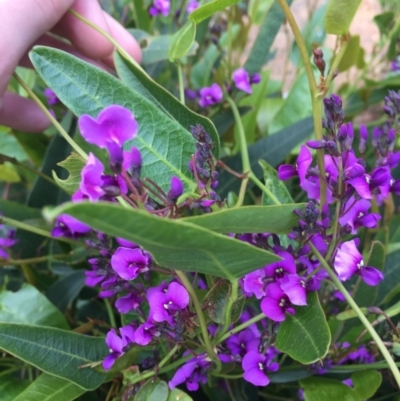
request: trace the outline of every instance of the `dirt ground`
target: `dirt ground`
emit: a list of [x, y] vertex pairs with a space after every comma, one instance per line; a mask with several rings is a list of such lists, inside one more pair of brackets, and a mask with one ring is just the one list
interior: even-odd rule
[[[379, 32], [377, 27], [373, 21], [374, 16], [380, 13], [381, 8], [378, 0], [362, 0], [361, 4], [351, 25], [350, 29], [350, 33], [354, 35], [360, 35], [360, 43], [365, 51], [365, 61], [368, 62], [373, 46], [379, 39]], [[271, 71], [271, 77], [278, 79], [282, 79], [282, 66], [287, 56], [287, 39], [284, 26], [282, 27], [275, 40], [272, 48], [277, 50], [277, 54], [273, 61], [268, 64], [268, 67]], [[309, 13], [310, 7], [314, 9], [319, 6], [325, 4], [327, 0], [294, 0], [291, 7], [293, 13], [300, 28], [303, 28], [309, 17]], [[295, 70], [295, 66], [289, 65], [286, 82], [285, 89], [289, 89], [294, 78]], [[328, 35], [326, 45], [333, 50], [335, 46], [336, 35]], [[341, 81], [340, 76], [335, 79], [339, 85]], [[293, 36], [289, 30], [289, 34], [293, 41]], [[344, 81], [348, 77], [343, 77]]]

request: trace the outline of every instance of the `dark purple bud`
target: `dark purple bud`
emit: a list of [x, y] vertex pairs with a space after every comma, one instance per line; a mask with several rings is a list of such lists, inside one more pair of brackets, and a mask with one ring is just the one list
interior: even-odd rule
[[378, 147], [380, 138], [382, 136], [383, 132], [380, 128], [376, 127], [373, 128], [372, 139], [372, 145], [376, 148]]
[[315, 140], [311, 141], [308, 141], [306, 142], [307, 146], [313, 149], [322, 149], [326, 148], [327, 144], [327, 141], [323, 140]]
[[260, 74], [256, 73], [256, 74], [251, 75], [250, 79], [250, 83], [252, 84], [256, 84], [260, 82], [261, 80]]
[[383, 109], [384, 113], [391, 117], [393, 117], [395, 115], [395, 111], [390, 107], [388, 106], [384, 106]]
[[113, 141], [109, 141], [106, 146], [110, 157], [109, 162], [110, 160], [110, 167], [112, 171], [116, 174], [118, 174], [121, 172], [121, 168], [123, 163], [123, 152], [122, 147], [115, 142]]
[[182, 194], [183, 194], [184, 188], [182, 181], [177, 177], [173, 176], [171, 179], [171, 187], [169, 192], [168, 193], [168, 198], [175, 203]]
[[359, 149], [360, 153], [364, 154], [366, 150], [366, 146], [368, 138], [368, 131], [365, 125], [363, 123], [360, 127], [360, 136]]
[[281, 180], [287, 180], [298, 175], [297, 169], [294, 166], [290, 165], [280, 165], [278, 169], [278, 178]]
[[348, 132], [346, 124], [342, 124], [339, 129], [338, 132], [337, 136], [339, 141], [342, 142], [344, 142], [346, 139], [348, 135]]

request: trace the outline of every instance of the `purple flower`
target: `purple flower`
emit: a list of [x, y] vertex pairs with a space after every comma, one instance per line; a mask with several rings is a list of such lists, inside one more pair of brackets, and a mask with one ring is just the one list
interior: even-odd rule
[[134, 338], [134, 342], [138, 344], [143, 346], [147, 345], [151, 342], [153, 338], [159, 335], [159, 333], [154, 324], [150, 322], [145, 322], [138, 327], [135, 332]]
[[343, 228], [347, 225], [351, 228], [351, 234], [356, 234], [359, 227], [375, 228], [378, 222], [382, 217], [378, 214], [372, 213], [368, 213], [371, 206], [371, 204], [368, 200], [362, 199], [356, 202], [353, 196], [349, 200], [346, 205], [347, 211], [343, 216], [338, 219]]
[[[388, 168], [384, 167], [376, 168], [372, 174], [373, 175], [363, 174], [358, 175], [354, 178], [352, 178], [347, 181], [357, 192], [361, 198], [368, 199], [372, 199], [374, 193], [382, 194], [381, 195], [386, 198], [388, 196], [390, 189], [390, 181], [391, 177]], [[353, 169], [355, 168], [360, 169], [354, 164]], [[352, 173], [351, 169], [348, 173]]]
[[147, 292], [147, 297], [150, 307], [149, 318], [157, 322], [167, 321], [172, 327], [174, 324], [174, 317], [177, 312], [187, 307], [189, 303], [189, 295], [185, 287], [175, 282], [171, 282], [167, 287], [163, 284], [153, 289], [149, 289]]
[[250, 94], [252, 93], [251, 83], [258, 83], [260, 82], [260, 78], [259, 74], [254, 74], [254, 75], [250, 77], [247, 71], [243, 68], [238, 68], [240, 69], [235, 70], [232, 75], [232, 79], [238, 89]]
[[206, 107], [211, 106], [217, 103], [221, 102], [221, 101], [223, 97], [223, 92], [221, 88], [218, 84], [215, 83], [210, 86], [212, 87], [207, 87], [200, 89], [200, 96], [199, 105], [202, 107]]
[[287, 296], [292, 304], [297, 305], [307, 305], [306, 290], [306, 283], [305, 278], [301, 277], [296, 274], [292, 274], [294, 275], [289, 275], [285, 276], [280, 284], [281, 289]]
[[138, 129], [138, 124], [132, 112], [126, 108], [118, 105], [111, 105], [101, 111], [96, 120], [88, 115], [82, 115], [79, 119], [78, 123], [81, 134], [86, 141], [101, 148], [107, 148], [111, 152], [115, 150], [114, 147], [115, 143], [120, 149], [125, 142], [132, 139], [136, 136]]
[[360, 275], [363, 280], [367, 285], [374, 286], [378, 284], [384, 277], [381, 271], [372, 267], [365, 266], [362, 257], [357, 248], [355, 239], [342, 244], [340, 248], [337, 251], [334, 262], [334, 266], [339, 278], [343, 281], [350, 279], [355, 274]]
[[125, 296], [118, 298], [115, 303], [115, 306], [119, 313], [124, 314], [129, 313], [130, 311], [138, 309], [138, 308], [143, 300], [137, 295], [131, 293]]
[[265, 266], [265, 273], [267, 277], [271, 277], [277, 280], [283, 278], [285, 274], [296, 274], [296, 266], [295, 261], [293, 257], [290, 253], [285, 251], [281, 251], [276, 254], [284, 259]]
[[111, 353], [104, 359], [103, 363], [103, 367], [105, 370], [109, 370], [115, 362], [115, 360], [124, 354], [125, 348], [130, 342], [133, 342], [134, 331], [133, 327], [128, 325], [120, 328], [121, 337], [118, 336], [116, 332], [113, 328], [108, 332], [105, 340], [108, 347]]
[[89, 156], [85, 165], [81, 172], [81, 182], [78, 191], [72, 196], [72, 200], [75, 201], [87, 198], [91, 201], [96, 201], [106, 193], [102, 188], [103, 182], [102, 176], [103, 178], [104, 167], [102, 163], [91, 153], [89, 153]]
[[168, 193], [168, 197], [171, 201], [175, 203], [182, 194], [184, 190], [184, 187], [182, 181], [177, 177], [173, 176], [171, 179], [171, 187], [169, 192]]
[[257, 351], [260, 344], [260, 336], [254, 333], [254, 331], [248, 328], [243, 330], [239, 333], [231, 336], [226, 340], [226, 344], [232, 355], [242, 357], [246, 354], [251, 351]]
[[125, 170], [129, 172], [133, 178], [139, 178], [140, 176], [141, 169], [142, 163], [142, 159], [140, 151], [135, 147], [133, 146], [130, 151], [123, 151], [123, 159], [122, 166]]
[[189, 14], [199, 7], [199, 5], [197, 1], [195, 0], [190, 0], [186, 8], [186, 10]]
[[206, 355], [202, 354], [188, 361], [181, 367], [175, 372], [175, 374], [168, 384], [170, 389], [173, 390], [177, 386], [183, 383], [186, 383], [186, 386], [189, 391], [196, 391], [199, 387], [199, 383], [206, 384], [207, 382], [207, 372], [211, 365], [210, 361], [206, 360]]
[[76, 219], [71, 216], [65, 214], [61, 214], [63, 215], [58, 216], [51, 234], [54, 237], [63, 237], [61, 236], [72, 238], [77, 238], [91, 231], [90, 227]]
[[278, 283], [272, 283], [266, 286], [266, 297], [262, 300], [261, 305], [261, 309], [264, 314], [270, 319], [275, 321], [280, 322], [285, 320], [285, 313], [286, 311], [294, 315], [295, 313], [288, 296], [285, 294]]
[[242, 363], [242, 367], [244, 371], [243, 378], [247, 381], [251, 383], [256, 386], [267, 386], [270, 381], [267, 375], [268, 371], [276, 372], [279, 368], [278, 363], [272, 361], [266, 356], [256, 351], [249, 351], [244, 357]]
[[141, 273], [148, 271], [152, 260], [150, 255], [139, 248], [131, 249], [132, 248], [119, 247], [111, 257], [111, 265], [114, 271], [122, 278], [126, 280], [133, 280]]
[[265, 288], [266, 282], [265, 284], [264, 280], [266, 276], [265, 273], [265, 269], [258, 269], [248, 274], [243, 277], [243, 288], [246, 294], [250, 295], [253, 294], [258, 299], [260, 299], [267, 294], [265, 292]]
[[57, 104], [59, 101], [58, 97], [57, 96], [51, 88], [45, 88], [45, 89], [43, 92], [43, 93], [47, 100], [48, 105], [52, 106], [53, 105]]
[[149, 10], [149, 14], [154, 17], [160, 14], [161, 14], [165, 17], [169, 16], [170, 8], [170, 0], [154, 0], [153, 4], [150, 8]]

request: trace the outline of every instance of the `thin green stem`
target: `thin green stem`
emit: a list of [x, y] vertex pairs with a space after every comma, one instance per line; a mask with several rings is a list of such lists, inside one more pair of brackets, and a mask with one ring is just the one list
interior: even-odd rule
[[243, 373], [234, 375], [222, 374], [213, 374], [212, 376], [226, 379], [233, 380], [239, 379], [243, 378]]
[[249, 176], [250, 180], [254, 182], [261, 191], [265, 194], [273, 201], [275, 205], [280, 205], [281, 203], [277, 197], [257, 178], [253, 172], [250, 172]]
[[72, 244], [76, 244], [77, 242], [73, 240], [67, 238], [61, 237], [54, 238], [49, 231], [44, 230], [13, 219], [4, 216], [0, 216], [0, 221], [5, 224], [13, 227], [27, 231], [52, 239], [54, 239]]
[[242, 180], [242, 181], [239, 192], [237, 201], [234, 207], [236, 208], [242, 206], [244, 201], [244, 200], [249, 179], [248, 177], [247, 177]]
[[189, 280], [184, 272], [176, 270], [176, 273], [188, 292], [193, 303], [199, 322], [206, 351], [210, 358], [212, 360], [216, 363], [217, 367], [221, 368], [221, 363], [218, 358], [213, 349], [209, 336], [206, 323], [202, 309], [199, 301], [194, 289]]
[[231, 289], [230, 294], [226, 308], [225, 317], [224, 327], [221, 333], [221, 336], [227, 332], [228, 331], [232, 321], [232, 309], [235, 302], [237, 301], [238, 297], [238, 280], [236, 279], [231, 281]]
[[232, 335], [241, 331], [253, 324], [265, 318], [266, 317], [264, 313], [260, 313], [251, 319], [237, 326], [231, 330], [230, 330], [225, 334], [221, 337], [217, 339], [214, 345], [216, 345], [224, 341]]
[[335, 286], [339, 291], [341, 291], [349, 305], [353, 309], [364, 326], [370, 334], [372, 338], [375, 342], [385, 360], [386, 360], [388, 367], [391, 371], [399, 387], [400, 387], [400, 372], [396, 364], [391, 355], [372, 325], [360, 309], [347, 290], [338, 278], [329, 265], [323, 257], [311, 242], [309, 242], [309, 246], [310, 246], [314, 254], [329, 275]]
[[[30, 264], [34, 264], [44, 262], [48, 260], [55, 259], [61, 259], [71, 256], [67, 254], [57, 254], [55, 255], [48, 255], [39, 257], [23, 259], [7, 259], [6, 262], [7, 265], [17, 265]], [[2, 264], [1, 261], [0, 264]]]
[[122, 56], [142, 71], [144, 72], [143, 68], [139, 65], [121, 45], [109, 34], [101, 28], [84, 17], [72, 9], [67, 10], [77, 18], [95, 30], [101, 34], [108, 40], [113, 44], [120, 54]]
[[[292, 13], [286, 1], [287, 0], [278, 0], [279, 3], [290, 26], [298, 46], [308, 80], [310, 91], [313, 113], [314, 130], [316, 139], [319, 140], [323, 139], [322, 132], [322, 107], [320, 99], [318, 98], [319, 92], [310, 60], [310, 56], [308, 52], [300, 30]], [[320, 173], [323, 177], [320, 177], [321, 200], [320, 204], [322, 208], [326, 201], [326, 184], [324, 179], [325, 175], [325, 171], [323, 154], [323, 150], [317, 150], [317, 161]]]
[[246, 136], [245, 134], [243, 125], [239, 111], [234, 101], [228, 95], [227, 100], [232, 110], [239, 134], [240, 144], [241, 155], [242, 161], [243, 173], [247, 173], [251, 171], [251, 166], [248, 153]]
[[180, 100], [183, 105], [185, 105], [185, 98], [184, 85], [184, 81], [182, 64], [179, 62], [177, 63], [179, 82]]
[[172, 357], [179, 349], [180, 347], [179, 345], [175, 345], [166, 356], [162, 359], [158, 365], [159, 368], [161, 369]]
[[40, 100], [27, 84], [19, 77], [15, 71], [13, 75], [16, 80], [24, 89], [44, 113], [59, 132], [61, 135], [69, 144], [74, 150], [86, 160], [89, 157], [69, 135], [64, 129], [61, 125], [51, 114], [46, 107]]
[[18, 160], [13, 160], [12, 163], [20, 167], [29, 171], [45, 180], [55, 186], [59, 189], [60, 188], [58, 185], [52, 178], [33, 168], [17, 161]]
[[[333, 366], [328, 370], [331, 372], [335, 372], [340, 373], [357, 371], [364, 370], [377, 370], [390, 368], [386, 362], [380, 361], [382, 362], [377, 362], [369, 364], [359, 364], [349, 365]], [[400, 362], [396, 362], [395, 365], [400, 368]]]
[[335, 56], [330, 68], [329, 72], [325, 80], [324, 85], [324, 90], [319, 94], [319, 98], [320, 97], [324, 96], [329, 89], [329, 87], [334, 77], [334, 75], [347, 49], [349, 41], [342, 37], [342, 41], [340, 49], [337, 55]]
[[110, 299], [104, 298], [104, 302], [108, 315], [110, 321], [111, 327], [116, 328], [118, 327], [116, 321], [113, 309], [109, 300]]

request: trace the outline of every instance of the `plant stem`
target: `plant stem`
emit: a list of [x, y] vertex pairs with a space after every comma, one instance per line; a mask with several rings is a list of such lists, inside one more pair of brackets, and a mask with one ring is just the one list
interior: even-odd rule
[[245, 322], [229, 331], [221, 337], [217, 339], [214, 345], [216, 345], [222, 342], [228, 338], [232, 335], [241, 331], [253, 324], [265, 318], [266, 317], [263, 312]]
[[228, 331], [232, 321], [232, 309], [234, 304], [237, 300], [238, 296], [238, 280], [236, 279], [231, 281], [231, 289], [230, 294], [226, 308], [225, 317], [224, 327], [221, 333], [221, 336], [227, 332]]
[[116, 328], [118, 327], [116, 321], [114, 313], [111, 305], [109, 299], [105, 298], [104, 297], [104, 302], [110, 321], [111, 327]]
[[179, 345], [175, 345], [166, 356], [162, 359], [158, 365], [159, 368], [161, 369], [171, 358], [178, 350], [180, 346]]
[[263, 192], [273, 201], [275, 205], [280, 205], [281, 203], [277, 197], [259, 180], [258, 179], [253, 172], [250, 172], [249, 177], [259, 188]]
[[73, 240], [66, 238], [62, 237], [58, 237], [56, 238], [52, 236], [50, 232], [30, 225], [4, 216], [0, 216], [0, 221], [5, 224], [17, 228], [21, 229], [52, 239], [54, 239], [72, 244], [76, 244], [77, 242]]
[[199, 322], [206, 351], [211, 360], [215, 361], [217, 368], [221, 368], [221, 363], [218, 358], [213, 349], [209, 336], [203, 312], [200, 303], [196, 294], [193, 287], [187, 277], [185, 273], [177, 270], [176, 273], [188, 292], [193, 303]]
[[364, 314], [348, 292], [344, 286], [323, 257], [311, 242], [309, 242], [309, 246], [310, 246], [314, 254], [329, 275], [335, 286], [339, 291], [341, 291], [349, 305], [353, 309], [364, 326], [368, 331], [375, 342], [386, 362], [394, 377], [396, 381], [398, 386], [400, 387], [400, 372], [396, 364], [388, 350], [383, 343], [380, 337]]
[[[322, 115], [321, 102], [318, 96], [318, 89], [310, 60], [310, 56], [308, 52], [304, 41], [295, 19], [286, 1], [287, 0], [278, 0], [279, 3], [290, 26], [298, 46], [308, 80], [310, 90], [313, 113], [314, 129], [316, 139], [319, 140], [323, 139], [322, 132]], [[323, 207], [326, 201], [326, 184], [323, 178], [325, 175], [325, 170], [323, 154], [323, 150], [317, 150], [317, 157], [318, 167], [321, 175], [320, 179], [321, 199], [320, 206]]]
[[23, 80], [19, 77], [17, 73], [14, 72], [13, 76], [16, 80], [24, 89], [44, 113], [59, 132], [61, 135], [77, 153], [81, 156], [86, 160], [89, 157], [69, 135], [64, 129], [59, 122], [55, 119], [36, 95]]
[[179, 81], [180, 99], [181, 102], [184, 106], [185, 104], [185, 98], [184, 85], [184, 81], [182, 64], [179, 62], [177, 62], [178, 73]]
[[32, 258], [22, 259], [7, 259], [6, 262], [7, 265], [15, 265], [32, 264], [44, 262], [50, 259], [61, 259], [69, 256], [71, 255], [65, 254], [57, 254], [55, 255], [50, 255]]

